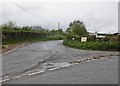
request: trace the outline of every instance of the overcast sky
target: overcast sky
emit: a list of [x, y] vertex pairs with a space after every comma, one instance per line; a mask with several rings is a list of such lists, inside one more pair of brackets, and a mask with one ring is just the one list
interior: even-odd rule
[[[112, 32], [118, 32], [118, 1], [120, 0], [3, 0], [2, 5], [2, 21], [0, 21], [1, 23], [5, 23], [10, 20], [13, 21], [15, 21], [17, 25], [39, 25], [45, 28], [50, 29], [57, 29], [57, 23], [60, 22], [60, 27], [65, 30], [68, 27], [69, 23], [75, 20], [80, 20], [84, 22], [88, 31], [94, 31], [111, 33]], [[15, 3], [20, 6], [26, 9], [27, 11], [26, 11], [15, 5]], [[27, 12], [28, 10], [30, 12]]]

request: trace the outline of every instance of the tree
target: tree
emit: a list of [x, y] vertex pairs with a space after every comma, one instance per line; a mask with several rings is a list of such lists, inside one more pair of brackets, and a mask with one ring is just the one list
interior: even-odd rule
[[78, 20], [77, 21], [73, 21], [73, 23], [70, 22], [69, 26], [66, 31], [67, 32], [71, 33], [71, 32], [75, 34], [80, 36], [83, 35], [87, 34], [87, 31], [83, 22]]
[[5, 24], [1, 25], [3, 31], [4, 30], [8, 30], [16, 28], [16, 26], [15, 22], [9, 21]]
[[80, 25], [81, 24], [75, 24], [73, 27], [72, 31], [76, 34], [80, 36], [80, 35], [84, 35], [87, 34], [87, 31], [85, 27]]
[[8, 27], [13, 28], [15, 26], [15, 22], [10, 21], [7, 23]]
[[33, 30], [31, 29], [33, 28], [28, 26], [24, 26], [23, 25], [22, 30], [29, 31]]
[[73, 26], [72, 25], [72, 22], [70, 22], [69, 27]]

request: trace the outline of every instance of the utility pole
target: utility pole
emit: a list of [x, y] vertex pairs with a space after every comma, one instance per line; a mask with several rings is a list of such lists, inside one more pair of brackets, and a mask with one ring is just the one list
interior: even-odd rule
[[60, 30], [60, 22], [58, 22], [58, 30]]

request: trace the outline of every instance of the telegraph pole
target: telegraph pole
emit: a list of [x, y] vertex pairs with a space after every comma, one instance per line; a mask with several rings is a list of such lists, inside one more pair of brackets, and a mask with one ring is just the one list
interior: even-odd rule
[[60, 30], [60, 22], [58, 22], [58, 30]]

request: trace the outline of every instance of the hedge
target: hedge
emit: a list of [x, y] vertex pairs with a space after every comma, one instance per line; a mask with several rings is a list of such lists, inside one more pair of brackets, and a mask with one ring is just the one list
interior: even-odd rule
[[4, 42], [9, 43], [20, 42], [24, 41], [28, 41], [33, 40], [42, 39], [46, 37], [47, 35], [47, 33], [43, 32], [27, 31], [2, 31], [2, 33], [5, 37], [5, 40], [3, 37], [2, 42], [4, 44], [6, 43]]
[[94, 42], [96, 41], [87, 42], [83, 43], [79, 41], [68, 40], [64, 40], [63, 43], [64, 45], [75, 48], [89, 50], [98, 50], [111, 51], [120, 51], [120, 46], [119, 48], [120, 42]]

